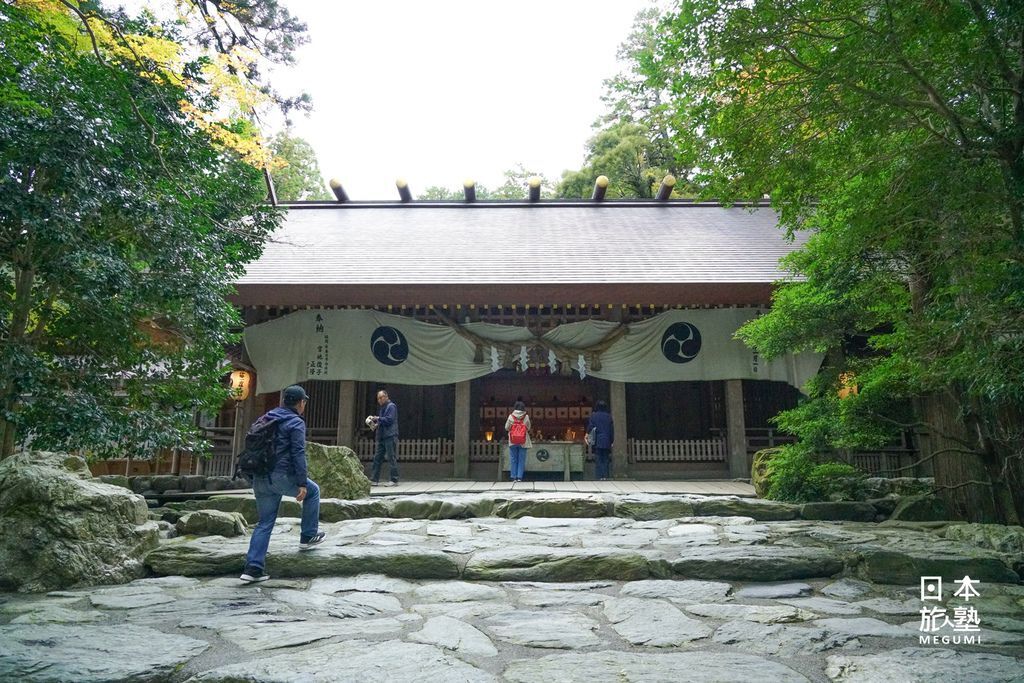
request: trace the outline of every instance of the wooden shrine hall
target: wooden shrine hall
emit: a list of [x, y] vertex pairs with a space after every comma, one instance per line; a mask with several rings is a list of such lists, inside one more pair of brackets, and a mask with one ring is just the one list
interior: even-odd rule
[[375, 392], [385, 387], [399, 408], [399, 459], [403, 479], [500, 479], [505, 420], [515, 400], [523, 400], [532, 419], [534, 447], [528, 458], [527, 475], [562, 477], [562, 463], [570, 463], [574, 477], [589, 478], [594, 468], [583, 442], [585, 424], [597, 400], [607, 402], [615, 422], [614, 478], [716, 478], [749, 476], [751, 453], [783, 439], [768, 421], [781, 410], [795, 405], [803, 383], [816, 372], [822, 358], [811, 353], [766, 362], [733, 337], [737, 327], [770, 307], [773, 283], [785, 277], [778, 259], [800, 246], [804, 236], [787, 243], [771, 209], [674, 200], [656, 201], [351, 202], [288, 203], [286, 221], [237, 284], [234, 302], [244, 314], [244, 346], [234, 356], [236, 368], [250, 373], [253, 391], [205, 425], [226, 452], [255, 417], [277, 404], [281, 388], [300, 382], [311, 396], [306, 415], [309, 440], [352, 447], [365, 462], [373, 457], [373, 440], [362, 419], [376, 412]]

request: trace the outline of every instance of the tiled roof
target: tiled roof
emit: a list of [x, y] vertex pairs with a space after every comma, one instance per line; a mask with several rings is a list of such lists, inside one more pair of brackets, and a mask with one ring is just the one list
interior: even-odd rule
[[770, 283], [783, 276], [777, 260], [796, 248], [777, 226], [777, 214], [770, 209], [675, 203], [576, 205], [540, 204], [505, 206], [404, 205], [367, 207], [345, 206], [293, 207], [261, 258], [249, 266], [246, 275], [238, 282], [240, 293], [248, 286], [299, 285], [479, 285], [501, 283], [531, 284]]

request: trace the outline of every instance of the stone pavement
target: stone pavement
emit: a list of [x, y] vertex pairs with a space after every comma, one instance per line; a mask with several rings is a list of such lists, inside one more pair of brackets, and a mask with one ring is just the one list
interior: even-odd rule
[[[298, 519], [279, 519], [268, 565], [273, 580], [251, 587], [237, 582], [247, 538], [187, 537], [167, 540], [146, 560], [155, 576], [129, 584], [35, 595], [0, 594], [0, 680], [37, 681], [564, 681], [838, 681], [1024, 681], [1024, 590], [1015, 571], [1024, 568], [1024, 556], [957, 541], [944, 525], [797, 520], [791, 507], [758, 501], [671, 496], [561, 497], [427, 496], [349, 504], [350, 518], [323, 524], [329, 541], [313, 552], [297, 551]], [[980, 644], [920, 644], [920, 575], [945, 577], [945, 608], [975, 607], [981, 624]], [[969, 604], [952, 597], [953, 581], [967, 575], [982, 580]]]

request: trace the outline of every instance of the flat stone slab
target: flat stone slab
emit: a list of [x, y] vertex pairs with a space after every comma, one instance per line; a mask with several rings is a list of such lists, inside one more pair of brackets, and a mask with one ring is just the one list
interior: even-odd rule
[[844, 560], [836, 553], [820, 548], [806, 548], [774, 546], [695, 548], [687, 551], [683, 556], [671, 562], [672, 569], [677, 575], [687, 578], [747, 581], [780, 581], [833, 576], [843, 570]]
[[712, 652], [658, 653], [641, 653], [610, 651], [552, 655], [534, 659], [513, 661], [503, 672], [504, 679], [512, 683], [536, 683], [540, 681], [557, 681], [561, 683], [593, 683], [597, 681], [620, 681], [634, 683], [749, 683], [807, 683], [807, 678], [790, 668], [763, 658], [745, 654]]
[[0, 679], [14, 681], [48, 682], [105, 683], [112, 681], [163, 681], [180, 666], [202, 653], [210, 646], [204, 641], [175, 634], [168, 634], [142, 626], [135, 626], [130, 629], [120, 626], [19, 625], [13, 626], [0, 626]]
[[836, 633], [857, 637], [869, 636], [887, 638], [916, 638], [918, 634], [917, 630], [904, 626], [893, 625], [877, 619], [866, 617], [858, 618], [833, 618], [819, 619], [812, 622], [814, 625]]
[[394, 618], [364, 619], [329, 619], [308, 620], [293, 616], [277, 616], [253, 615], [249, 618], [241, 617], [228, 618], [212, 617], [205, 620], [197, 620], [191, 625], [213, 629], [222, 637], [232, 642], [247, 652], [257, 653], [269, 650], [300, 646], [335, 637], [357, 637], [371, 635], [397, 634], [403, 630], [404, 622]]
[[321, 646], [302, 651], [301, 656], [291, 653], [230, 665], [207, 671], [188, 679], [189, 683], [198, 682], [235, 683], [242, 681], [249, 683], [334, 683], [338, 681], [357, 681], [368, 683], [420, 683], [424, 681], [442, 681], [456, 683], [494, 683], [498, 680], [494, 675], [466, 663], [432, 645], [396, 641], [374, 642], [359, 640], [353, 640]]
[[672, 604], [663, 600], [655, 600], [640, 598], [607, 599], [604, 604], [604, 614], [616, 632], [625, 640], [634, 645], [657, 647], [671, 647], [706, 637], [711, 633], [711, 629], [697, 620], [690, 618]]
[[498, 638], [507, 642], [530, 647], [557, 649], [573, 649], [597, 645], [601, 642], [595, 633], [598, 627], [598, 623], [577, 612], [539, 611], [518, 610], [501, 613], [488, 618], [483, 621], [484, 628]]
[[446, 650], [472, 656], [487, 657], [497, 656], [498, 651], [488, 637], [476, 628], [466, 622], [445, 616], [438, 616], [427, 620], [420, 631], [410, 634], [409, 638], [417, 642], [438, 646]]
[[576, 549], [572, 548], [553, 548], [541, 546], [520, 546], [488, 551], [480, 551], [471, 556], [463, 572], [464, 578], [472, 580], [495, 581], [518, 580], [541, 580], [604, 579], [631, 580], [647, 578], [650, 574], [647, 558], [638, 553], [609, 548]]
[[835, 633], [823, 628], [774, 624], [761, 624], [748, 621], [729, 621], [717, 629], [712, 637], [714, 642], [735, 647], [743, 651], [776, 657], [810, 656], [851, 643], [855, 645], [860, 645], [851, 635]]
[[691, 580], [642, 580], [626, 583], [621, 590], [621, 595], [645, 598], [663, 598], [679, 604], [688, 604], [714, 602], [725, 600], [732, 590], [732, 586], [728, 583], [722, 582]]
[[[301, 577], [377, 573], [399, 578], [456, 578], [459, 573], [458, 565], [450, 556], [440, 550], [421, 547], [379, 547], [327, 546], [306, 552], [298, 551], [297, 546], [290, 548], [282, 542], [277, 547], [272, 540], [271, 553], [268, 557], [267, 571], [271, 576]], [[147, 564], [156, 574], [194, 576], [228, 574], [242, 571], [248, 543], [231, 539], [206, 537], [194, 540], [175, 543], [176, 539], [167, 543], [148, 555], [146, 559]]]
[[876, 654], [854, 655], [850, 654], [832, 655], [827, 658], [826, 675], [837, 683], [878, 683], [892, 681], [924, 682], [937, 681], [967, 681], [991, 683], [1021, 682], [1024, 669], [1024, 659], [996, 654], [965, 652], [941, 648], [903, 648]]
[[504, 590], [490, 586], [460, 581], [449, 581], [432, 583], [418, 587], [413, 592], [413, 597], [417, 600], [423, 602], [457, 602], [504, 599], [506, 595]]
[[918, 584], [921, 576], [942, 576], [947, 583], [968, 576], [985, 582], [1006, 583], [1018, 583], [1019, 577], [1008, 565], [1004, 558], [993, 551], [987, 551], [960, 544], [960, 547], [951, 548], [947, 546], [929, 547], [905, 547], [860, 546], [856, 549], [863, 559], [859, 567], [861, 577], [876, 583], [907, 585]]
[[777, 583], [773, 584], [758, 584], [745, 586], [736, 592], [735, 596], [740, 599], [746, 598], [765, 599], [790, 598], [802, 597], [810, 593], [812, 588], [809, 584], [803, 583]]
[[783, 605], [710, 604], [687, 605], [685, 609], [691, 613], [716, 619], [734, 620], [739, 619], [766, 624], [801, 622], [816, 618], [816, 614], [795, 607]]
[[862, 613], [862, 606], [844, 601], [821, 597], [803, 597], [801, 598], [794, 598], [780, 599], [779, 602], [792, 606], [819, 613], [834, 615], [857, 615]]

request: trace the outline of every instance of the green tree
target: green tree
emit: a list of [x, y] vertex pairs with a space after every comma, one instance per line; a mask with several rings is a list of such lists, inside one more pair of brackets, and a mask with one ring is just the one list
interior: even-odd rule
[[218, 101], [209, 86], [219, 72], [203, 70], [212, 62], [202, 54], [178, 67], [184, 79], [164, 77], [149, 48], [184, 44], [176, 29], [91, 8], [87, 13], [68, 3], [28, 3], [29, 8], [0, 3], [0, 190], [5, 196], [0, 211], [0, 457], [10, 454], [17, 440], [30, 439], [34, 448], [81, 449], [94, 454], [145, 452], [160, 446], [203, 450], [193, 421], [196, 411], [216, 409], [223, 400], [224, 350], [240, 320], [226, 299], [246, 262], [258, 257], [266, 237], [279, 223], [280, 214], [266, 204], [258, 135], [244, 119], [213, 121], [200, 116]]
[[[966, 518], [1020, 523], [1024, 513], [1024, 272], [1024, 44], [1024, 4], [1007, 0], [942, 0], [925, 4], [848, 0], [732, 1], [688, 0], [663, 18], [644, 71], [644, 89], [673, 93], [668, 112], [676, 154], [708, 196], [754, 200], [768, 191], [787, 231], [811, 230], [812, 238], [786, 262], [802, 279], [781, 285], [771, 313], [741, 329], [741, 336], [768, 356], [812, 347], [829, 353], [828, 366], [809, 388], [811, 399], [779, 420], [814, 448], [873, 447], [905, 427], [917, 430], [939, 487], [956, 513]], [[860, 392], [841, 400], [836, 391], [852, 380]]]
[[587, 154], [583, 168], [577, 171], [565, 171], [556, 191], [559, 197], [570, 198], [585, 198], [591, 196], [596, 179], [603, 174], [609, 179], [607, 196], [613, 198], [653, 198], [661, 181], [669, 173], [665, 168], [652, 165], [659, 154], [650, 139], [649, 130], [641, 124], [622, 121], [600, 131], [588, 141]]
[[283, 131], [273, 138], [270, 147], [276, 159], [284, 164], [273, 173], [273, 181], [278, 200], [283, 201], [308, 200], [328, 200], [333, 197], [327, 190], [320, 170], [315, 151], [309, 143], [303, 139], [292, 135], [287, 131]]

